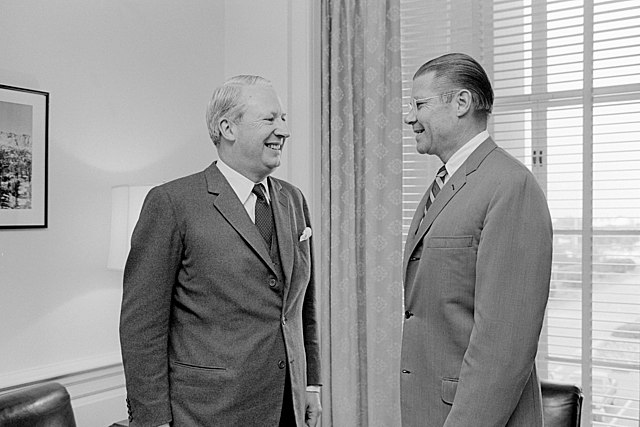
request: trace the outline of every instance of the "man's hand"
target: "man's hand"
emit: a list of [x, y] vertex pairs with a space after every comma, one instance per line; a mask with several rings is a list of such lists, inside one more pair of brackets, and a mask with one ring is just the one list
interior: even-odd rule
[[318, 421], [320, 415], [322, 411], [320, 400], [320, 393], [314, 392], [306, 391], [306, 408], [305, 421], [307, 427], [315, 427]]

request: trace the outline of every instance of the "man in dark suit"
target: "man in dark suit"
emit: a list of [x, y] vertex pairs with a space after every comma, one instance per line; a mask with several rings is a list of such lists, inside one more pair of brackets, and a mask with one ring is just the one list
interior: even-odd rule
[[418, 207], [408, 233], [403, 260], [405, 303], [401, 364], [401, 412], [403, 427], [477, 427], [490, 426], [537, 427], [543, 425], [541, 392], [534, 362], [548, 296], [552, 253], [552, 227], [545, 196], [531, 172], [518, 161], [496, 145], [487, 132], [487, 120], [492, 108], [493, 94], [488, 77], [480, 65], [466, 54], [449, 54], [429, 61], [420, 67], [413, 77], [412, 105], [404, 120], [415, 132], [418, 153], [437, 155], [444, 164]]
[[131, 426], [152, 426], [315, 426], [321, 410], [319, 396], [320, 376], [316, 295], [312, 257], [310, 218], [306, 202], [299, 189], [286, 182], [269, 176], [279, 165], [282, 150], [289, 133], [281, 104], [271, 84], [258, 76], [237, 76], [229, 80], [214, 92], [207, 111], [208, 128], [220, 159], [201, 172], [156, 187], [148, 194], [132, 237], [131, 248], [125, 269], [120, 334]]

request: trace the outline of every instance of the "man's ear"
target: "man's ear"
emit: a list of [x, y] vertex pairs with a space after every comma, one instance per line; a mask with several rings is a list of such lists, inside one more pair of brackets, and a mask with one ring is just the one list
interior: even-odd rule
[[466, 89], [461, 89], [456, 95], [454, 99], [457, 109], [457, 116], [461, 117], [471, 112], [472, 108], [472, 96], [470, 92]]
[[234, 123], [227, 118], [222, 116], [219, 120], [217, 125], [219, 129], [221, 137], [227, 140], [231, 141], [235, 141], [237, 128]]

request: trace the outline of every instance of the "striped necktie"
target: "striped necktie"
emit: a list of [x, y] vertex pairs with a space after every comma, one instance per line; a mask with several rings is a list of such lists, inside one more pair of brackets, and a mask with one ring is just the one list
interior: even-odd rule
[[444, 164], [438, 171], [434, 180], [430, 188], [429, 198], [426, 203], [425, 208], [424, 214], [426, 215], [426, 213], [429, 208], [444, 185], [445, 179], [447, 175], [447, 171]]
[[434, 180], [430, 187], [429, 192], [429, 197], [426, 202], [422, 217], [418, 226], [415, 231], [417, 234], [419, 227], [424, 219], [429, 208], [444, 185], [445, 178], [447, 175], [447, 171], [444, 164], [438, 171]]

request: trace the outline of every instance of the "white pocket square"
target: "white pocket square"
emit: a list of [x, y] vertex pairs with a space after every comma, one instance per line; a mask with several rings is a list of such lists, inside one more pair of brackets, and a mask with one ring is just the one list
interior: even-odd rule
[[310, 227], [306, 227], [301, 235], [299, 239], [299, 242], [301, 242], [309, 239], [312, 235], [312, 230]]

